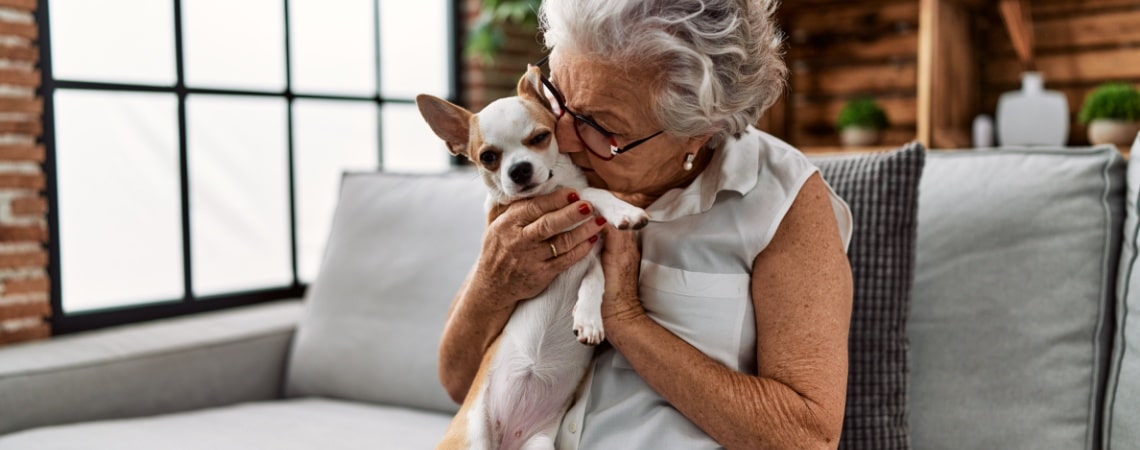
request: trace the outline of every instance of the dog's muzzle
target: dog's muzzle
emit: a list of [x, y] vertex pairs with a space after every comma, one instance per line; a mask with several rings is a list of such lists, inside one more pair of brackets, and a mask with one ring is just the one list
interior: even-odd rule
[[508, 175], [515, 184], [521, 186], [529, 186], [534, 173], [533, 166], [530, 162], [521, 162], [512, 166], [508, 171]]

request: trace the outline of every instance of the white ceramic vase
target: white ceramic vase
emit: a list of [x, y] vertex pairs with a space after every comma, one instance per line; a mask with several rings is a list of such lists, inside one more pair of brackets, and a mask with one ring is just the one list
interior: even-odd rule
[[867, 146], [876, 145], [879, 141], [880, 134], [878, 129], [856, 126], [850, 126], [843, 129], [840, 134], [840, 141], [845, 146]]
[[1132, 143], [1140, 129], [1140, 121], [1128, 121], [1116, 119], [1094, 119], [1089, 123], [1088, 130], [1088, 137], [1090, 142], [1097, 145], [1102, 144], [1114, 144], [1120, 146], [1126, 146]]
[[1067, 140], [1069, 124], [1069, 109], [1066, 97], [1060, 92], [1044, 90], [1044, 82], [1039, 72], [1023, 72], [1022, 77], [1022, 90], [1003, 93], [997, 105], [996, 118], [998, 144], [1005, 146], [1030, 146], [1034, 145], [1063, 146]]

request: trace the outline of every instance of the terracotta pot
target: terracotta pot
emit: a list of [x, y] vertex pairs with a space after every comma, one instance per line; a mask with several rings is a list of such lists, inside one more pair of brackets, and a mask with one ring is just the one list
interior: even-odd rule
[[880, 134], [878, 129], [855, 126], [850, 126], [842, 130], [840, 136], [841, 143], [845, 146], [868, 146], [875, 145], [879, 142]]
[[1096, 144], [1113, 144], [1121, 146], [1131, 145], [1140, 130], [1140, 121], [1127, 121], [1115, 119], [1096, 119], [1091, 121], [1088, 127], [1088, 137], [1091, 143]]

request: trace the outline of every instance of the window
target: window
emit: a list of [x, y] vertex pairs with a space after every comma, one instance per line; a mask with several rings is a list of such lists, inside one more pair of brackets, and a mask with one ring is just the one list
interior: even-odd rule
[[306, 284], [316, 277], [343, 170], [446, 171], [452, 162], [416, 110], [413, 97], [422, 92], [457, 100], [456, 0], [343, 0], [333, 3], [317, 0], [49, 0], [39, 11], [45, 108], [45, 137], [52, 234], [53, 330], [62, 333], [302, 295]]

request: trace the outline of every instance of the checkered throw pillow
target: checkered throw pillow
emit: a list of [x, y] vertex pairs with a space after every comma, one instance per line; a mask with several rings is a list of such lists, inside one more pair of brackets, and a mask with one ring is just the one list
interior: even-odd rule
[[890, 152], [867, 154], [813, 157], [812, 161], [821, 169], [822, 175], [840, 197], [847, 201], [853, 214], [853, 234], [848, 253], [854, 277], [854, 300], [849, 341], [849, 370], [845, 417], [839, 449], [910, 449], [907, 416], [907, 393], [909, 373], [909, 344], [906, 327], [911, 297], [914, 267], [918, 187], [926, 152], [920, 143], [915, 142]]

